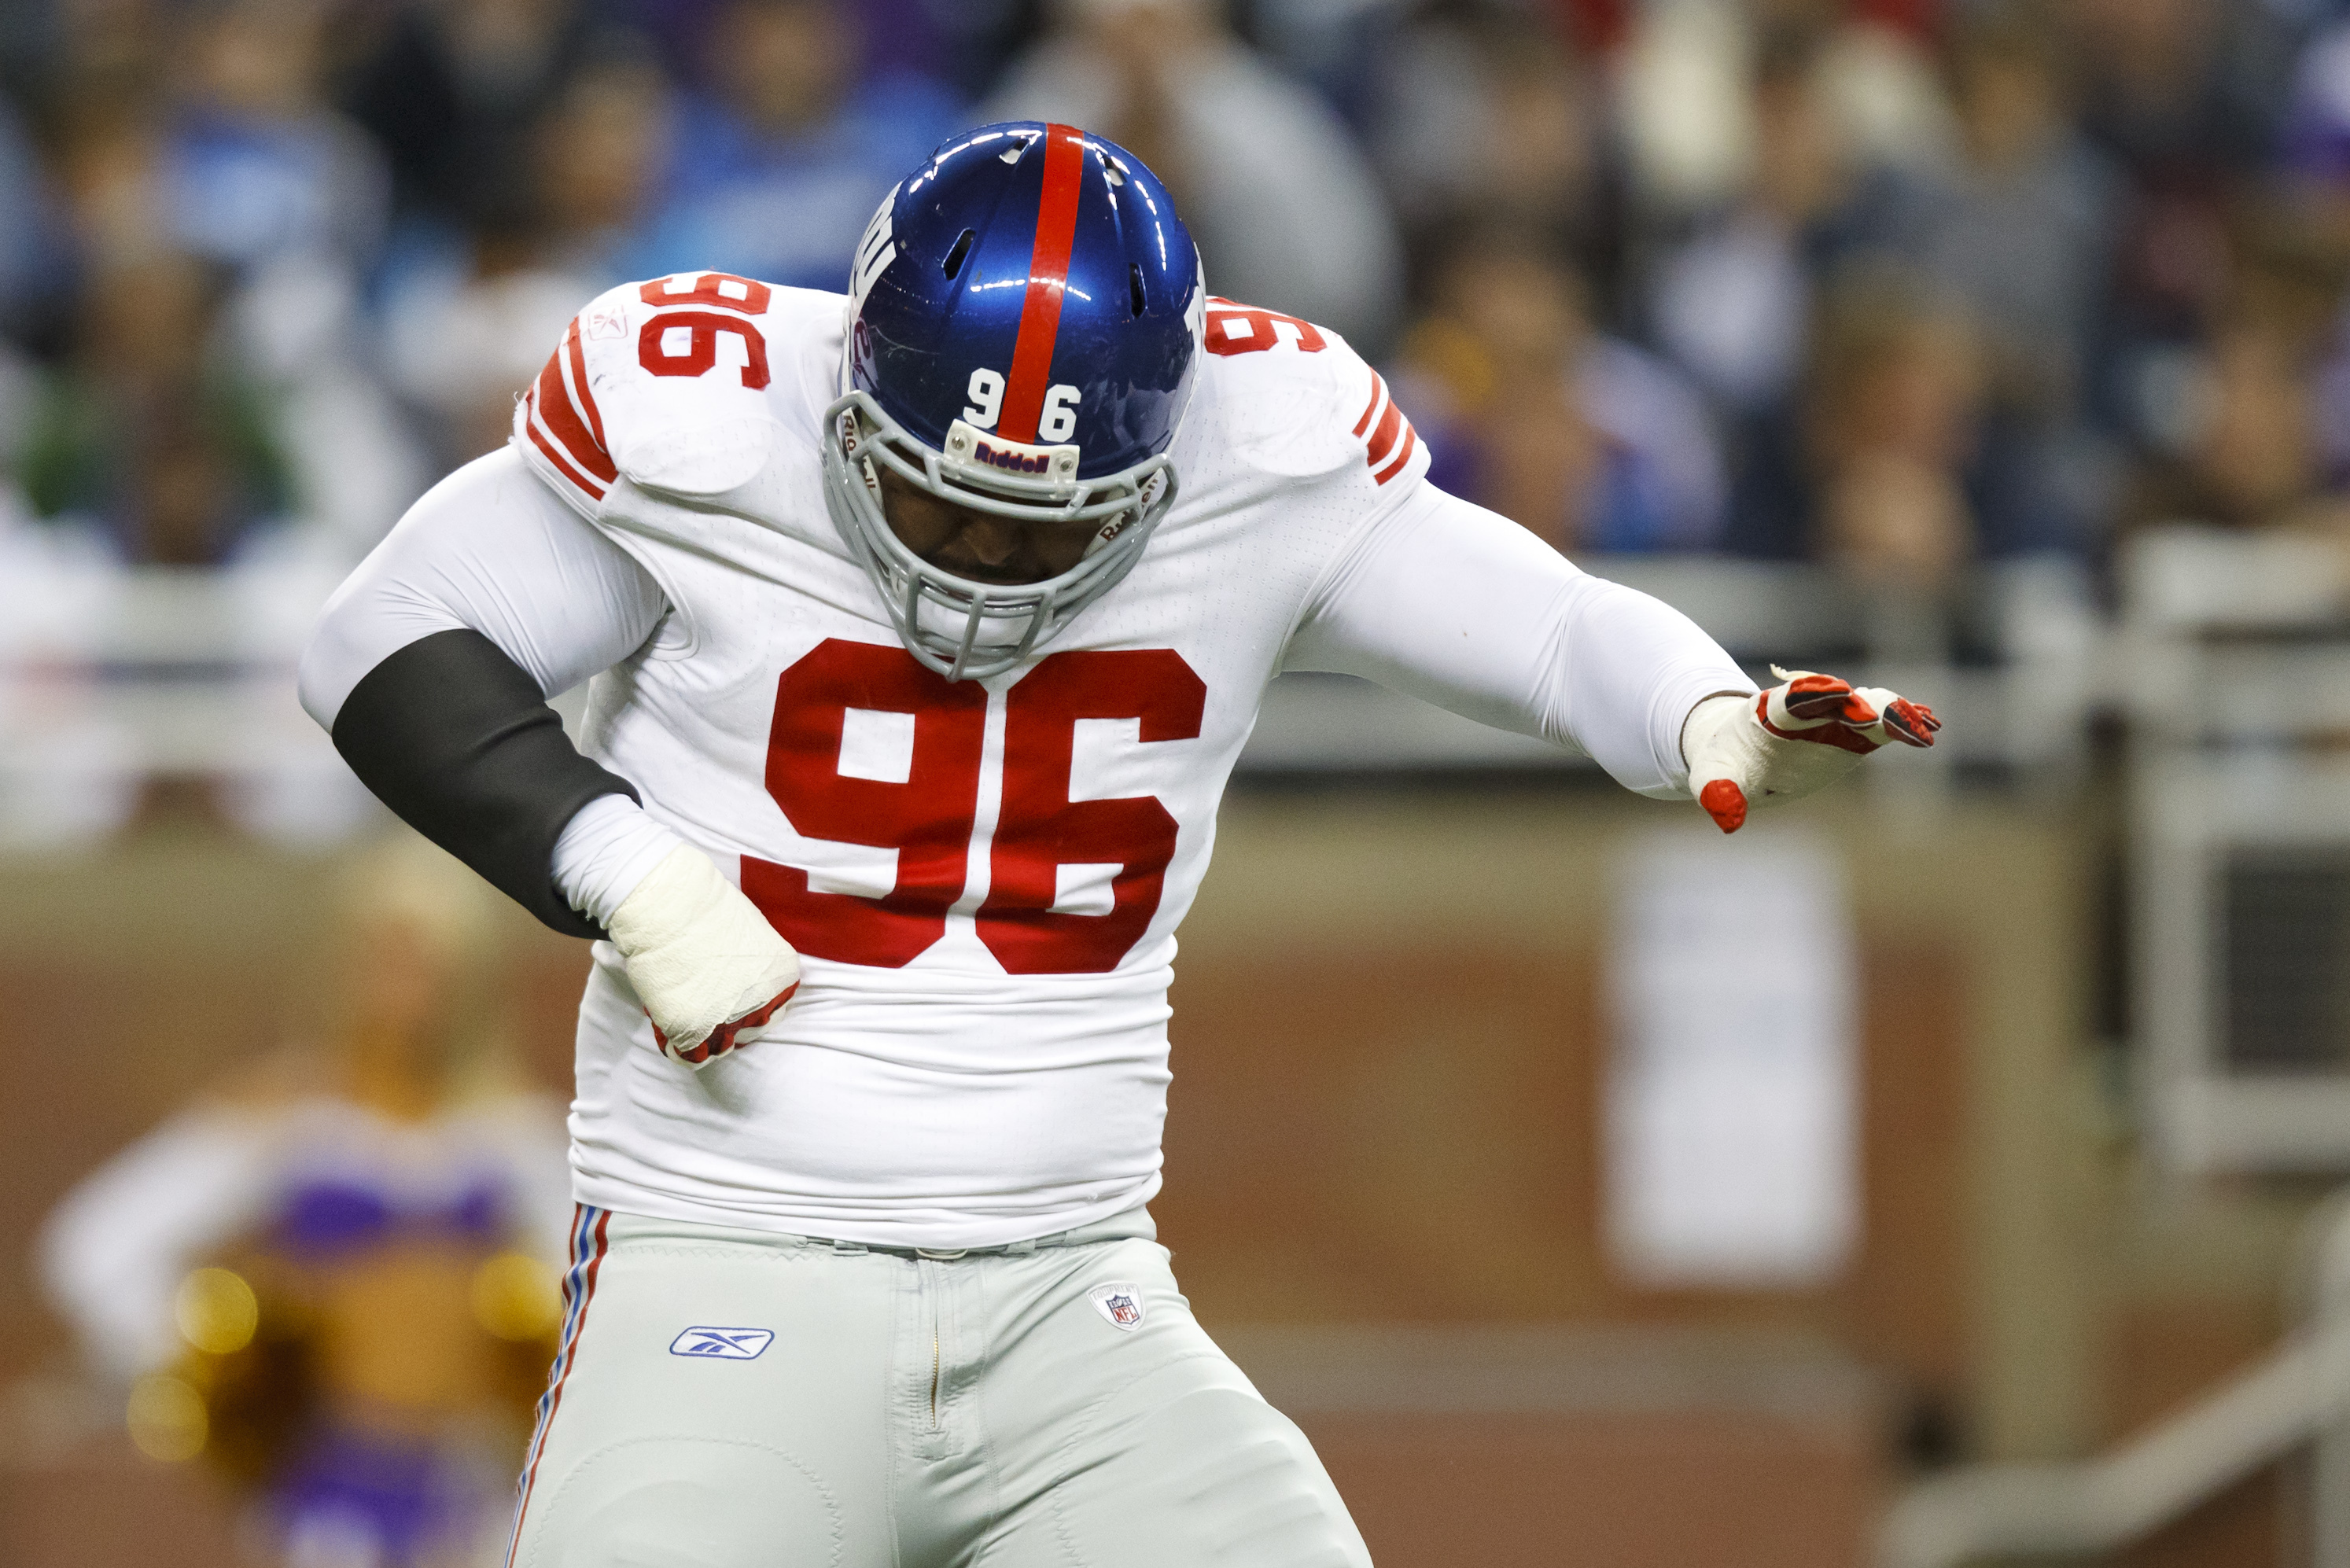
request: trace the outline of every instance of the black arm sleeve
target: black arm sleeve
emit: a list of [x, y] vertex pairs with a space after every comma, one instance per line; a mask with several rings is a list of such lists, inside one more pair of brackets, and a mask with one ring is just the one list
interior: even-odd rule
[[350, 690], [332, 724], [333, 743], [360, 780], [400, 818], [526, 908], [548, 927], [568, 935], [600, 939], [605, 931], [571, 908], [552, 882], [554, 846], [575, 813], [596, 797], [613, 793], [639, 798], [631, 784], [578, 753], [531, 676], [479, 631], [454, 629], [425, 636], [384, 658]]

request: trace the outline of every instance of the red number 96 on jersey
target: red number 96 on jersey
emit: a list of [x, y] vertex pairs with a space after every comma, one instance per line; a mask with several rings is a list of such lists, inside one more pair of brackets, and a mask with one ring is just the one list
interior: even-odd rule
[[[963, 895], [979, 804], [988, 692], [975, 682], [951, 682], [916, 661], [901, 647], [827, 639], [780, 676], [764, 784], [794, 828], [805, 837], [896, 850], [895, 885], [882, 897], [814, 890], [806, 870], [744, 856], [741, 886], [783, 937], [805, 956], [877, 967], [903, 967], [944, 936], [948, 909]], [[1043, 659], [1006, 694], [1002, 803], [989, 848], [989, 893], [974, 917], [978, 937], [1010, 974], [1098, 973], [1114, 970], [1150, 925], [1177, 844], [1177, 820], [1156, 797], [1070, 800], [1076, 728], [1080, 720], [1136, 720], [1142, 742], [1196, 738], [1204, 714], [1205, 684], [1172, 649], [1060, 652]], [[902, 782], [844, 772], [844, 742], [851, 711], [910, 716], [910, 750]], [[1071, 912], [1061, 906], [1064, 867], [1112, 867], [1107, 912]]]

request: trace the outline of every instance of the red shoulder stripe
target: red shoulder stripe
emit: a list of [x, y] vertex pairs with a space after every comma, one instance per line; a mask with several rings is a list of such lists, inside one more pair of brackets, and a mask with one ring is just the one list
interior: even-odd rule
[[1375, 369], [1372, 374], [1372, 388], [1370, 397], [1352, 433], [1358, 439], [1364, 435], [1387, 392], [1383, 379]]
[[1406, 420], [1403, 424], [1403, 438], [1400, 449], [1391, 462], [1375, 474], [1377, 483], [1382, 486], [1398, 474], [1407, 464], [1416, 443], [1416, 433]]
[[576, 317], [567, 330], [565, 346], [569, 362], [572, 387], [577, 403], [585, 413], [598, 451], [608, 452], [608, 445], [600, 419], [600, 411], [592, 393], [584, 362], [584, 353], [577, 322]]
[[1390, 399], [1386, 402], [1386, 410], [1367, 441], [1367, 462], [1375, 469], [1387, 460], [1398, 437], [1399, 429], [1405, 427], [1405, 421], [1399, 405]]
[[602, 444], [594, 440], [579, 414], [564, 382], [561, 362], [561, 349], [548, 358], [536, 386], [537, 414], [550, 435], [566, 450], [574, 463], [609, 485], [617, 479], [617, 470]]
[[1073, 126], [1048, 124], [1039, 214], [1021, 318], [997, 431], [1004, 440], [1035, 443], [1047, 384], [1073, 244], [1083, 165], [1083, 133]]
[[525, 397], [524, 428], [530, 440], [567, 482], [594, 499], [601, 500], [608, 487], [581, 472], [546, 436], [543, 421], [538, 416], [538, 393], [535, 386]]
[[594, 499], [601, 500], [606, 493], [606, 487], [580, 473], [567, 462], [535, 422], [526, 428], [529, 437], [568, 482]]

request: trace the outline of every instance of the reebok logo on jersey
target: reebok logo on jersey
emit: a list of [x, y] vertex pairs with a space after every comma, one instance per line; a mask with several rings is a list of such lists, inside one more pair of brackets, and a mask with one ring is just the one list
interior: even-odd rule
[[685, 1328], [670, 1345], [670, 1355], [701, 1358], [751, 1360], [759, 1357], [774, 1340], [774, 1331], [757, 1328], [702, 1326]]
[[1122, 1331], [1132, 1331], [1140, 1325], [1144, 1317], [1144, 1303], [1139, 1288], [1132, 1283], [1120, 1282], [1094, 1286], [1087, 1293], [1092, 1303], [1113, 1326]]

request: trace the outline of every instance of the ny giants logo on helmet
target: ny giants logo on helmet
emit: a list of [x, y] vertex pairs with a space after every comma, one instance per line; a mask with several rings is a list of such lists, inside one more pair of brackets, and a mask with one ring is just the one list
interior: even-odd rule
[[852, 260], [849, 293], [852, 315], [862, 306], [873, 286], [898, 254], [892, 236], [891, 211], [903, 183], [892, 186], [881, 202], [862, 235]]

